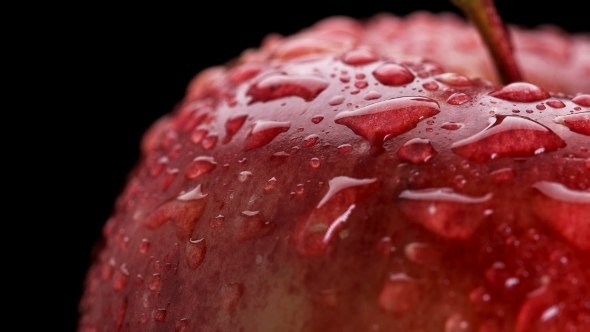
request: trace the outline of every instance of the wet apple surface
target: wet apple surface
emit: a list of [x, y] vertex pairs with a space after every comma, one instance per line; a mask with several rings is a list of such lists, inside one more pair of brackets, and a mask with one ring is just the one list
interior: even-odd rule
[[343, 18], [324, 21], [304, 33], [284, 39], [269, 39], [259, 50], [248, 52], [230, 66], [204, 72], [192, 82], [185, 99], [172, 114], [161, 119], [145, 134], [142, 144], [143, 155], [104, 230], [104, 245], [88, 275], [81, 305], [80, 331], [479, 331], [590, 331], [590, 135], [590, 96], [551, 93], [535, 84], [518, 82], [500, 88], [486, 79], [446, 72], [439, 64], [394, 50], [390, 44], [381, 44], [371, 28], [400, 22], [382, 17], [365, 26]]

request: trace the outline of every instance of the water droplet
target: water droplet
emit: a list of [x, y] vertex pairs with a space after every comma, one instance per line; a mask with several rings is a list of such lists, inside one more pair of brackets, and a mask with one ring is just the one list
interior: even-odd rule
[[289, 130], [291, 125], [291, 122], [264, 121], [258, 120], [260, 121], [256, 121], [251, 131], [248, 135], [245, 142], [245, 150], [247, 151], [259, 148], [264, 146], [269, 143], [278, 135]]
[[553, 122], [564, 125], [574, 132], [588, 136], [590, 136], [590, 112], [579, 112], [581, 113], [570, 114], [570, 115], [556, 117]]
[[511, 168], [500, 168], [502, 169], [495, 170], [490, 173], [490, 178], [495, 182], [500, 183], [504, 183], [510, 181], [515, 177], [515, 173], [513, 169]]
[[165, 223], [169, 221], [173, 221], [176, 227], [177, 235], [180, 239], [186, 239], [190, 238], [195, 225], [200, 218], [204, 210], [207, 201], [204, 198], [208, 195], [201, 192], [201, 184], [194, 189], [179, 196], [175, 199], [167, 202], [158, 207], [144, 222], [145, 226], [152, 229], [157, 229]]
[[334, 178], [329, 181], [329, 190], [311, 213], [299, 222], [296, 228], [295, 235], [295, 239], [297, 248], [302, 255], [310, 256], [319, 254], [325, 251], [329, 244], [342, 228], [356, 206], [355, 204], [375, 188], [376, 179], [356, 179], [344, 176], [340, 176]]
[[398, 86], [405, 85], [411, 83], [414, 79], [414, 75], [408, 70], [404, 67], [400, 65], [391, 63], [387, 63], [382, 65], [373, 72], [374, 77], [381, 83], [388, 86]]
[[238, 174], [238, 180], [243, 183], [250, 180], [253, 176], [253, 175], [251, 172], [247, 171], [243, 171]]
[[387, 256], [394, 252], [395, 252], [396, 249], [392, 242], [392, 241], [391, 237], [384, 237], [377, 243], [376, 248], [376, 250], [380, 253]]
[[236, 236], [239, 240], [243, 241], [255, 239], [264, 237], [272, 233], [276, 226], [275, 222], [267, 222], [263, 215], [258, 211], [243, 211], [237, 219], [235, 224], [237, 228], [237, 232]]
[[271, 157], [271, 161], [276, 164], [283, 164], [287, 162], [290, 156], [289, 154], [283, 151], [282, 151], [274, 153]]
[[335, 106], [339, 105], [343, 103], [345, 99], [345, 97], [340, 95], [337, 95], [333, 97], [328, 102], [330, 106]]
[[201, 144], [204, 150], [209, 150], [213, 148], [216, 144], [218, 139], [218, 136], [214, 134], [209, 134], [203, 139]]
[[219, 295], [221, 304], [221, 306], [227, 313], [231, 314], [235, 311], [236, 307], [240, 300], [243, 294], [245, 289], [243, 284], [239, 283], [231, 283], [222, 286], [219, 291]]
[[185, 251], [189, 268], [194, 269], [198, 268], [201, 264], [206, 254], [206, 243], [204, 238], [196, 239], [191, 239], [186, 243], [186, 247]]
[[431, 82], [427, 82], [421, 85], [427, 90], [430, 91], [435, 91], [439, 89], [439, 85], [436, 82], [432, 81]]
[[473, 99], [469, 96], [463, 93], [453, 93], [446, 101], [447, 103], [453, 105], [460, 105], [469, 101]]
[[364, 100], [373, 100], [378, 99], [382, 97], [382, 94], [376, 91], [372, 90], [371, 90], [364, 96]]
[[407, 258], [411, 261], [417, 264], [422, 265], [427, 265], [429, 266], [438, 262], [442, 256], [440, 252], [435, 248], [429, 244], [423, 243], [414, 242], [405, 246], [404, 251]]
[[214, 228], [218, 228], [219, 227], [224, 223], [225, 217], [222, 215], [217, 215], [210, 223], [210, 227]]
[[398, 314], [406, 312], [420, 303], [421, 291], [419, 285], [416, 281], [405, 274], [401, 273], [399, 274], [395, 274], [390, 276], [381, 289], [378, 299], [378, 305], [381, 310], [389, 314]]
[[162, 183], [162, 190], [165, 191], [168, 189], [171, 184], [175, 179], [179, 172], [179, 170], [175, 168], [173, 169], [168, 169]]
[[277, 181], [275, 177], [272, 177], [272, 178], [268, 180], [265, 186], [265, 190], [271, 190], [275, 188], [277, 183]]
[[398, 150], [397, 154], [400, 159], [405, 162], [409, 162], [414, 164], [418, 164], [427, 162], [433, 158], [438, 154], [434, 148], [429, 140], [420, 138], [413, 138], [403, 144]]
[[538, 289], [528, 294], [518, 311], [515, 326], [515, 332], [538, 331], [564, 331], [563, 327], [557, 326], [555, 325], [561, 325], [553, 319], [560, 313], [557, 304], [558, 301], [555, 292], [550, 289], [549, 286], [544, 285]]
[[196, 179], [204, 174], [211, 172], [215, 168], [217, 164], [213, 158], [214, 157], [203, 156], [199, 156], [194, 159], [187, 167], [185, 173], [186, 178], [193, 180]]
[[460, 129], [464, 127], [464, 125], [463, 123], [451, 122], [446, 122], [441, 125], [442, 130], [443, 129], [450, 130], [456, 130]]
[[153, 311], [153, 317], [154, 321], [159, 322], [164, 322], [166, 317], [166, 309], [164, 308], [159, 308]]
[[310, 162], [310, 166], [313, 168], [318, 168], [321, 164], [320, 160], [317, 158], [311, 158]]
[[126, 296], [125, 296], [117, 303], [117, 307], [114, 315], [115, 321], [115, 325], [118, 331], [119, 330], [120, 330], [123, 325], [128, 305], [128, 300]]
[[438, 81], [445, 84], [452, 86], [463, 87], [471, 86], [473, 84], [471, 80], [465, 76], [459, 74], [453, 73], [444, 73], [442, 74], [436, 75], [434, 78]]
[[147, 253], [148, 249], [149, 251], [150, 244], [149, 240], [145, 238], [144, 237], [141, 241], [139, 248], [139, 252], [143, 254]]
[[451, 316], [445, 321], [445, 327], [444, 332], [468, 332], [472, 331], [471, 326], [468, 320], [464, 318], [461, 314], [455, 314]]
[[161, 277], [160, 273], [156, 273], [151, 276], [149, 281], [148, 282], [148, 288], [152, 291], [154, 292], [159, 290], [161, 286]]
[[306, 148], [308, 148], [314, 146], [317, 142], [320, 136], [313, 134], [304, 138], [303, 142], [303, 146]]
[[543, 104], [537, 104], [536, 107], [538, 110], [542, 110], [541, 111], [546, 109], [546, 106]]
[[181, 318], [176, 324], [175, 328], [175, 332], [187, 332], [188, 322], [187, 318]]
[[553, 108], [564, 108], [565, 106], [565, 104], [560, 100], [549, 100], [545, 103], [548, 105]]
[[358, 66], [368, 64], [376, 61], [377, 59], [375, 55], [371, 52], [367, 50], [363, 49], [357, 49], [349, 51], [342, 56], [342, 62], [349, 65], [354, 66]]
[[328, 87], [329, 83], [322, 78], [315, 76], [298, 76], [276, 75], [273, 75], [262, 78], [259, 82], [252, 84], [246, 93], [251, 98], [249, 105], [260, 101], [265, 102], [287, 97], [300, 97], [306, 101], [310, 101], [314, 99], [323, 91]]
[[404, 190], [399, 196], [398, 204], [403, 214], [411, 221], [420, 224], [431, 231], [443, 237], [451, 239], [466, 239], [470, 237], [486, 216], [485, 212], [488, 208], [492, 197], [491, 193], [481, 197], [474, 197], [456, 193], [451, 188], [441, 188], [437, 189], [411, 190]]
[[532, 201], [532, 210], [538, 217], [554, 229], [571, 243], [581, 249], [586, 250], [590, 249], [590, 192], [574, 190], [570, 189], [559, 183], [544, 181], [540, 181], [533, 184], [534, 193]]
[[[452, 144], [452, 151], [457, 154], [467, 159], [477, 162], [486, 162], [492, 159], [503, 157], [513, 157], [511, 158], [533, 156], [538, 149], [543, 148], [544, 152], [554, 151], [565, 146], [565, 142], [561, 138], [548, 128], [526, 117], [511, 115], [497, 115], [491, 118], [490, 124], [482, 131], [472, 136]], [[527, 137], [527, 139], [522, 139], [522, 137]]]
[[166, 165], [169, 161], [167, 157], [166, 156], [162, 156], [154, 163], [150, 169], [150, 175], [155, 178], [156, 177], [160, 174], [165, 167]]
[[121, 291], [127, 284], [128, 282], [129, 276], [129, 272], [127, 268], [126, 264], [122, 264], [119, 269], [114, 272], [113, 279], [113, 289], [117, 292]]
[[312, 123], [317, 124], [321, 122], [324, 118], [324, 117], [320, 115], [316, 115], [318, 116], [315, 116], [311, 119]]
[[534, 102], [549, 98], [551, 96], [547, 92], [533, 84], [521, 82], [516, 82], [505, 86], [491, 92], [488, 94], [494, 97], [505, 100], [517, 102]]
[[351, 151], [352, 149], [352, 145], [350, 144], [343, 144], [337, 147], [337, 149], [339, 154], [345, 154]]
[[367, 87], [368, 85], [368, 83], [367, 82], [363, 80], [359, 80], [354, 83], [354, 86], [359, 89], [363, 89]]
[[437, 102], [429, 98], [421, 97], [401, 97], [378, 102], [355, 110], [340, 112], [335, 118], [335, 123], [348, 126], [352, 131], [368, 140], [375, 146], [380, 146], [386, 136], [389, 139], [406, 132], [416, 127], [419, 122], [440, 112], [439, 106]]
[[590, 95], [586, 94], [580, 94], [573, 98], [572, 101], [573, 102], [578, 105], [586, 107], [590, 107]]
[[190, 138], [192, 143], [196, 144], [200, 144], [205, 136], [208, 134], [208, 129], [204, 126], [200, 126], [196, 128], [191, 132], [191, 136]]

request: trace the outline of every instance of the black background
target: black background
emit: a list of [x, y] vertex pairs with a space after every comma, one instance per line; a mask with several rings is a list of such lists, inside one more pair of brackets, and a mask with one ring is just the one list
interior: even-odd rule
[[[61, 330], [76, 329], [77, 307], [85, 272], [89, 264], [89, 253], [111, 211], [113, 202], [122, 188], [127, 174], [138, 158], [139, 139], [146, 128], [159, 117], [168, 112], [183, 96], [185, 87], [194, 74], [205, 68], [225, 63], [246, 48], [258, 46], [263, 37], [273, 31], [287, 36], [327, 16], [342, 15], [363, 18], [388, 10], [401, 15], [417, 10], [458, 12], [448, 1], [392, 1], [385, 3], [370, 1], [357, 1], [357, 5], [316, 8], [314, 4], [286, 0], [273, 4], [264, 12], [259, 11], [261, 4], [242, 2], [239, 6], [216, 0], [203, 6], [142, 5], [134, 8], [103, 5], [84, 9], [74, 9], [75, 15], [64, 15], [62, 20], [54, 22], [56, 36], [47, 34], [47, 38], [58, 38], [65, 46], [57, 51], [62, 60], [54, 73], [65, 76], [67, 83], [54, 95], [60, 109], [51, 118], [56, 125], [49, 136], [54, 145], [59, 144], [63, 153], [55, 156], [60, 169], [55, 185], [70, 193], [67, 199], [57, 199], [50, 214], [60, 216], [58, 232], [64, 232], [64, 252], [60, 253], [57, 270], [67, 271], [60, 275], [65, 286], [59, 287], [59, 297], [67, 303], [60, 306], [60, 315], [53, 316], [63, 321], [53, 323]], [[506, 21], [532, 27], [544, 23], [555, 23], [570, 32], [590, 31], [587, 18], [573, 0], [562, 0], [549, 7], [522, 1], [497, 1], [500, 13]], [[511, 3], [519, 2], [520, 8], [511, 7]], [[59, 234], [54, 242], [63, 242]]]

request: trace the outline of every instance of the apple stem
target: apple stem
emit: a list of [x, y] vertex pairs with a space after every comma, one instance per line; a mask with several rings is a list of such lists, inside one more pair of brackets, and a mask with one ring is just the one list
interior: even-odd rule
[[523, 80], [520, 71], [513, 53], [512, 45], [508, 31], [497, 11], [493, 0], [451, 0], [452, 3], [459, 7], [472, 23], [476, 26], [488, 49], [492, 56], [502, 84], [507, 84]]

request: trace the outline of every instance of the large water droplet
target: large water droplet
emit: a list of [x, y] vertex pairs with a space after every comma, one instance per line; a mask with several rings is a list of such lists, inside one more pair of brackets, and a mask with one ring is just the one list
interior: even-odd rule
[[495, 158], [506, 157], [525, 157], [532, 156], [541, 152], [545, 152], [554, 151], [567, 145], [561, 138], [548, 128], [526, 117], [511, 115], [497, 115], [491, 118], [491, 123], [482, 131], [470, 137], [452, 144], [452, 151], [457, 154], [467, 159], [478, 162], [485, 162]]
[[510, 101], [521, 102], [533, 102], [540, 101], [546, 99], [550, 97], [549, 93], [535, 85], [528, 83], [520, 82], [516, 82], [505, 86], [491, 92], [488, 94], [494, 97]]
[[336, 95], [329, 100], [328, 104], [331, 106], [335, 106], [339, 105], [343, 103], [345, 99], [345, 97], [340, 95]]
[[463, 93], [455, 93], [448, 97], [446, 101], [446, 102], [451, 105], [460, 105], [469, 101], [473, 99], [469, 96]]
[[291, 123], [289, 122], [267, 121], [258, 120], [254, 125], [251, 131], [248, 135], [245, 142], [245, 150], [247, 151], [259, 148], [269, 143], [278, 135], [289, 130]]
[[588, 136], [590, 136], [590, 112], [579, 112], [581, 113], [570, 114], [570, 115], [555, 117], [554, 122], [567, 126], [571, 131]]
[[191, 239], [186, 243], [185, 254], [186, 252], [187, 262], [188, 266], [192, 269], [198, 268], [201, 264], [206, 254], [206, 243], [204, 238], [196, 239]]
[[335, 118], [335, 123], [348, 126], [352, 131], [370, 141], [373, 145], [380, 146], [386, 136], [389, 139], [406, 132], [416, 127], [419, 122], [426, 118], [434, 116], [440, 112], [439, 105], [435, 100], [424, 97], [400, 97], [379, 102], [360, 108], [356, 110], [340, 112]]
[[565, 331], [562, 326], [560, 327], [558, 322], [555, 321], [555, 317], [559, 314], [558, 303], [557, 297], [554, 291], [550, 289], [550, 286], [545, 285], [540, 288], [528, 294], [526, 298], [520, 307], [516, 320], [515, 327], [515, 332], [542, 331]]
[[239, 240], [243, 241], [255, 239], [264, 237], [272, 233], [276, 226], [275, 222], [268, 222], [264, 217], [259, 211], [243, 211], [240, 216], [238, 216], [235, 223], [237, 232], [236, 236]]
[[464, 125], [463, 123], [451, 122], [446, 122], [441, 125], [442, 130], [443, 129], [450, 130], [456, 130], [460, 129], [464, 127]]
[[224, 144], [227, 144], [242, 126], [247, 118], [247, 114], [236, 114], [227, 119], [225, 126], [226, 132], [226, 136], [223, 141]]
[[235, 311], [236, 307], [240, 300], [244, 292], [244, 285], [240, 283], [231, 283], [222, 286], [219, 291], [220, 302], [221, 306], [227, 313], [231, 314]]
[[422, 84], [423, 87], [427, 90], [431, 91], [435, 91], [439, 89], [439, 85], [436, 82], [432, 81], [431, 82], [427, 82]]
[[351, 151], [352, 149], [352, 145], [350, 144], [343, 144], [337, 147], [337, 149], [339, 154], [345, 154]]
[[310, 101], [314, 99], [324, 90], [328, 87], [329, 83], [322, 78], [315, 76], [299, 76], [273, 75], [264, 78], [250, 87], [246, 94], [252, 98], [249, 103], [250, 104], [260, 101], [265, 102], [287, 97], [300, 97], [306, 101]]
[[492, 197], [491, 193], [481, 197], [474, 197], [456, 193], [451, 188], [442, 188], [438, 189], [412, 190], [404, 190], [399, 196], [398, 204], [403, 214], [411, 221], [420, 224], [440, 236], [451, 239], [466, 239], [470, 237], [486, 216], [486, 212]]
[[314, 146], [317, 142], [320, 136], [313, 134], [304, 138], [303, 142], [303, 146], [307, 148]]
[[215, 168], [217, 164], [213, 158], [208, 156], [199, 156], [194, 159], [187, 167], [185, 173], [186, 178], [193, 180], [196, 179], [202, 175], [211, 172]]
[[312, 123], [317, 124], [321, 122], [324, 118], [324, 117], [320, 115], [316, 115], [318, 116], [315, 116], [311, 119]]
[[382, 94], [376, 91], [372, 90], [373, 91], [369, 91], [364, 97], [364, 100], [373, 100], [378, 99], [382, 97]]
[[414, 138], [404, 143], [399, 149], [397, 153], [398, 156], [402, 161], [414, 163], [415, 164], [424, 163], [430, 160], [436, 156], [437, 152], [434, 148], [429, 140], [420, 138]]
[[578, 95], [572, 99], [572, 102], [576, 103], [576, 104], [581, 106], [590, 107], [590, 95], [588, 94], [582, 94]]
[[328, 191], [314, 210], [297, 225], [295, 233], [295, 239], [297, 248], [302, 255], [316, 255], [323, 252], [335, 236], [342, 228], [355, 208], [357, 203], [361, 199], [374, 189], [377, 179], [356, 179], [344, 176], [340, 176], [334, 178], [329, 181], [329, 187]]
[[590, 250], [590, 192], [574, 190], [570, 189], [559, 183], [544, 181], [540, 181], [533, 184], [534, 195], [531, 203], [533, 212], [546, 223], [574, 245], [583, 250]]
[[464, 87], [470, 86], [473, 84], [471, 80], [465, 76], [459, 74], [453, 73], [445, 73], [435, 76], [436, 80], [443, 83], [451, 86]]
[[375, 55], [371, 52], [367, 50], [363, 49], [357, 49], [349, 51], [342, 56], [342, 62], [349, 65], [354, 66], [358, 66], [368, 64], [376, 61], [377, 59]]
[[402, 273], [396, 274], [390, 276], [381, 289], [378, 299], [378, 305], [380, 309], [389, 314], [398, 314], [406, 312], [419, 304], [421, 296], [421, 291], [417, 281]]
[[373, 72], [374, 77], [381, 83], [388, 86], [398, 86], [405, 85], [410, 83], [414, 81], [414, 76], [409, 70], [402, 66], [397, 64], [387, 63], [382, 65]]
[[208, 195], [202, 193], [200, 184], [194, 189], [179, 196], [175, 199], [167, 202], [163, 204], [152, 213], [143, 224], [152, 229], [157, 229], [165, 223], [169, 221], [174, 221], [176, 228], [178, 237], [182, 239], [188, 239], [192, 234], [194, 227], [201, 216], [206, 205], [205, 197]]
[[553, 108], [564, 108], [565, 106], [565, 104], [560, 100], [549, 100], [545, 103], [549, 106]]

